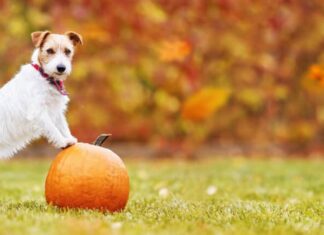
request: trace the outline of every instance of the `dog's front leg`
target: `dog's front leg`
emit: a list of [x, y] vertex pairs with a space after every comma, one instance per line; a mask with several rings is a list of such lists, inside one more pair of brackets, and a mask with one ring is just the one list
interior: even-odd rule
[[54, 123], [47, 113], [43, 113], [39, 118], [40, 118], [40, 128], [42, 129], [42, 133], [48, 140], [50, 142], [56, 147], [59, 148], [65, 148], [76, 143], [76, 141], [72, 140], [71, 139], [64, 136], [62, 134], [59, 130], [55, 125]]
[[68, 138], [72, 143], [77, 143], [77, 139], [73, 136], [72, 135], [69, 128], [68, 124], [64, 115], [64, 113], [59, 113], [59, 114], [55, 116], [55, 120], [54, 121], [56, 126], [64, 137]]

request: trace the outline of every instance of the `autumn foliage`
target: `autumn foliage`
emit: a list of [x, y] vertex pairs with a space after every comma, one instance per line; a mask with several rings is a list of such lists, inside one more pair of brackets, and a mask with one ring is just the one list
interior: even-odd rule
[[148, 142], [162, 141], [225, 142], [245, 144], [268, 144], [282, 146], [298, 151], [320, 148], [324, 131], [324, 101], [323, 80], [324, 10], [324, 2], [319, 0], [309, 1], [298, 0], [294, 1], [283, 0], [267, 1], [237, 0], [205, 0], [197, 1], [173, 0], [73, 1], [69, 0], [45, 1], [17, 1], [1, 0], [0, 5], [0, 33], [1, 85], [9, 80], [22, 63], [28, 63], [31, 53], [30, 33], [35, 30], [48, 29], [57, 32], [73, 30], [83, 35], [85, 44], [77, 53], [72, 74], [66, 85], [72, 100], [68, 116], [73, 132], [80, 140], [87, 141], [94, 138], [98, 133], [107, 132], [113, 133], [115, 141], [135, 141]]
[[312, 65], [309, 69], [309, 75], [308, 73], [309, 78], [319, 82], [320, 84], [324, 85], [324, 69], [319, 65]]
[[204, 88], [191, 96], [184, 102], [182, 110], [182, 117], [189, 120], [196, 121], [203, 121], [211, 117], [215, 112], [226, 104], [230, 94], [229, 90], [225, 88]]
[[174, 40], [176, 41], [166, 41], [162, 42], [159, 51], [159, 57], [161, 61], [167, 62], [178, 61], [182, 61], [191, 51], [191, 46], [187, 43], [189, 42], [178, 40]]

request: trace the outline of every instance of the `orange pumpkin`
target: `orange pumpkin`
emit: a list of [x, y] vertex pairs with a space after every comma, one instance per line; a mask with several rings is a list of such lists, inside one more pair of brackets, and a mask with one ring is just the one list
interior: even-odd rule
[[128, 200], [129, 190], [129, 179], [127, 171], [123, 162], [114, 152], [100, 146], [110, 135], [100, 135], [94, 145], [83, 143], [78, 143], [68, 148], [61, 151], [54, 160], [50, 168], [48, 175], [46, 179], [45, 190], [46, 201], [50, 204], [55, 205], [59, 207], [97, 209], [104, 211], [110, 211], [112, 212], [121, 210], [125, 207]]

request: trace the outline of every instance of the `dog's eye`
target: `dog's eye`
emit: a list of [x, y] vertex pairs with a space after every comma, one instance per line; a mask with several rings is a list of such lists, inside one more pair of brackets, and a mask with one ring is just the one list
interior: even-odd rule
[[49, 54], [54, 54], [56, 52], [51, 48], [50, 48], [45, 51]]
[[66, 48], [64, 51], [66, 55], [70, 55], [71, 54], [71, 50]]

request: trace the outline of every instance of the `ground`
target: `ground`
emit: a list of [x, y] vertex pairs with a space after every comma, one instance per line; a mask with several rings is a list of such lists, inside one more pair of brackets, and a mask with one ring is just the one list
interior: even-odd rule
[[273, 234], [324, 234], [324, 160], [249, 160], [243, 158], [208, 160], [201, 162], [178, 162], [170, 161], [150, 162], [138, 160], [125, 162], [129, 170], [131, 182], [131, 193], [129, 202], [125, 211], [113, 214], [82, 210], [63, 210], [47, 205], [44, 198], [44, 183], [50, 160], [26, 160], [16, 159], [0, 162], [0, 234], [31, 234], [35, 235], [42, 234], [131, 234]]

